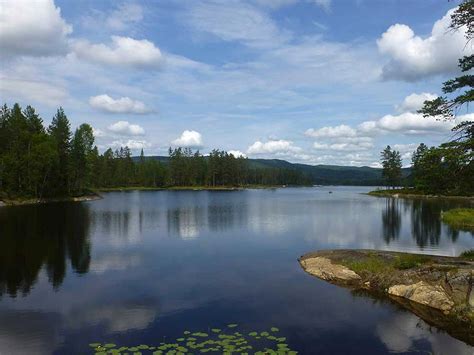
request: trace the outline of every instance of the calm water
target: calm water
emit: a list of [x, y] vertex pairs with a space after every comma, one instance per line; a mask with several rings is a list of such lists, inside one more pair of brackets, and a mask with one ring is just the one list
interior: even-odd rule
[[62, 354], [87, 353], [91, 342], [113, 342], [121, 345], [156, 344], [165, 339], [175, 338], [185, 329], [201, 331], [238, 322], [241, 331], [265, 330], [272, 326], [278, 326], [292, 348], [306, 354], [367, 354], [399, 353], [472, 354], [473, 348], [428, 325], [417, 317], [390, 303], [354, 295], [350, 291], [321, 281], [303, 272], [296, 258], [309, 251], [326, 248], [368, 248], [454, 255], [474, 246], [474, 234], [450, 229], [439, 221], [440, 211], [459, 206], [459, 202], [411, 201], [376, 198], [362, 195], [368, 188], [344, 187], [325, 187], [231, 192], [177, 191], [107, 193], [101, 201], [0, 208], [0, 354]]

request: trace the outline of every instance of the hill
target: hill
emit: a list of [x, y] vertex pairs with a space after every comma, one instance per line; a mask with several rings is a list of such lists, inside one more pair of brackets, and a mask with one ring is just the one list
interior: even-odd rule
[[[382, 174], [382, 169], [378, 168], [373, 168], [365, 166], [361, 167], [329, 165], [312, 165], [295, 163], [291, 163], [287, 161], [278, 159], [248, 159], [250, 168], [266, 168], [287, 169], [300, 171], [310, 178], [313, 184], [324, 185], [357, 185], [374, 186], [383, 185]], [[146, 159], [155, 159], [166, 165], [169, 161], [168, 156], [147, 156]], [[411, 172], [411, 168], [403, 168], [403, 176], [408, 179]], [[138, 160], [138, 157], [133, 158]]]

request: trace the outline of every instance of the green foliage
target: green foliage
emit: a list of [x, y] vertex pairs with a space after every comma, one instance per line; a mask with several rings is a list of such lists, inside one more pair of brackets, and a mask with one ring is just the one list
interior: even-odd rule
[[470, 249], [465, 251], [460, 254], [460, 257], [467, 259], [472, 260], [474, 261], [474, 249]]
[[382, 175], [386, 182], [386, 186], [390, 186], [393, 188], [401, 185], [402, 171], [402, 162], [400, 153], [398, 151], [392, 150], [389, 144], [381, 153], [381, 159], [383, 168]]
[[470, 208], [459, 208], [457, 209], [453, 209], [442, 213], [442, 220], [446, 223], [453, 227], [458, 228], [469, 230], [474, 230], [474, 209]]
[[[256, 338], [257, 332], [250, 332], [248, 337], [237, 332], [230, 334], [211, 334], [210, 337], [207, 333], [199, 332], [193, 334], [206, 334], [206, 336], [197, 336], [201, 339], [191, 337], [189, 331], [184, 331], [184, 338], [178, 338], [176, 342], [162, 342], [158, 345], [155, 345], [121, 346], [111, 343], [102, 344], [97, 342], [89, 344], [96, 354], [118, 354], [125, 353], [158, 354], [212, 353], [235, 354], [233, 353], [276, 354], [297, 354], [297, 352], [290, 349], [285, 337], [276, 337], [266, 332], [259, 332], [263, 335]], [[271, 327], [273, 333], [278, 332], [278, 328]]]
[[375, 274], [388, 274], [396, 269], [399, 270], [404, 270], [418, 267], [430, 261], [431, 260], [429, 256], [418, 254], [400, 254], [391, 259], [387, 259], [376, 255], [369, 254], [368, 256], [360, 259], [343, 261], [343, 264], [358, 274], [368, 273]]
[[90, 189], [99, 188], [132, 187], [136, 186], [152, 188], [193, 186], [210, 187], [228, 187], [258, 185], [283, 185], [290, 184], [299, 185], [309, 183], [304, 174], [293, 169], [249, 168], [248, 159], [241, 157], [236, 157], [224, 151], [213, 150], [207, 158], [198, 151], [194, 152], [188, 148], [177, 148], [169, 151], [169, 164], [163, 164], [156, 160], [146, 158], [142, 149], [139, 159], [134, 159], [128, 146], [113, 151], [109, 148], [101, 156], [94, 142], [93, 128], [87, 124], [80, 125], [72, 135], [69, 121], [63, 109], [59, 107], [47, 131], [43, 125], [43, 121], [30, 105], [23, 112], [17, 103], [10, 110], [6, 105], [0, 108], [0, 196], [13, 199], [18, 198], [34, 198], [76, 196], [86, 193]]
[[396, 257], [395, 260], [392, 265], [395, 268], [401, 270], [410, 269], [416, 267], [418, 267], [425, 263], [429, 262], [430, 258], [424, 255], [418, 254], [403, 254], [401, 255]]
[[474, 194], [474, 157], [473, 153], [474, 139], [460, 141], [456, 141], [444, 144], [439, 147], [433, 147], [429, 148], [422, 143], [413, 154], [412, 162], [413, 164], [413, 175], [415, 188], [419, 191], [428, 194], [459, 195], [470, 195]]

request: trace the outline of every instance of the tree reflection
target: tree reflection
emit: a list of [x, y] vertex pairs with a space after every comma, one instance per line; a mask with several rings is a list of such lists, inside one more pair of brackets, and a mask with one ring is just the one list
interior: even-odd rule
[[382, 212], [383, 232], [383, 236], [386, 243], [389, 244], [391, 241], [399, 238], [401, 226], [401, 218], [399, 200], [392, 198], [387, 198], [385, 207]]
[[439, 244], [441, 232], [441, 223], [440, 216], [442, 208], [442, 203], [435, 203], [419, 199], [421, 200], [413, 200], [411, 213], [412, 217], [412, 234], [418, 246], [422, 248], [428, 245], [435, 246]]
[[39, 206], [26, 206], [0, 209], [0, 296], [6, 293], [13, 297], [20, 293], [27, 295], [36, 281], [41, 269], [45, 270], [49, 280], [54, 288], [58, 288], [62, 283], [65, 277], [68, 261], [76, 273], [88, 273], [90, 262], [89, 217], [88, 205], [84, 204], [50, 204]]

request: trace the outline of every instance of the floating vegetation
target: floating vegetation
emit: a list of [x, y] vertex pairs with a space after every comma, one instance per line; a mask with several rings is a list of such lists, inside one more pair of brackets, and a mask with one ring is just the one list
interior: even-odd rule
[[[89, 345], [97, 355], [120, 354], [139, 355], [144, 354], [163, 355], [161, 354], [177, 355], [200, 354], [204, 353], [217, 354], [255, 354], [259, 355], [270, 354], [297, 354], [297, 352], [290, 349], [286, 341], [286, 337], [277, 337], [279, 329], [275, 327], [271, 327], [270, 332], [266, 331], [257, 332], [253, 331], [246, 334], [236, 331], [232, 333], [227, 333], [223, 330], [216, 328], [211, 329], [212, 333], [184, 331], [182, 336], [176, 339], [175, 342], [162, 342], [158, 345], [137, 345], [129, 347], [121, 346], [111, 343], [103, 343], [94, 342]], [[226, 326], [231, 329], [239, 326], [236, 324], [230, 324]]]

